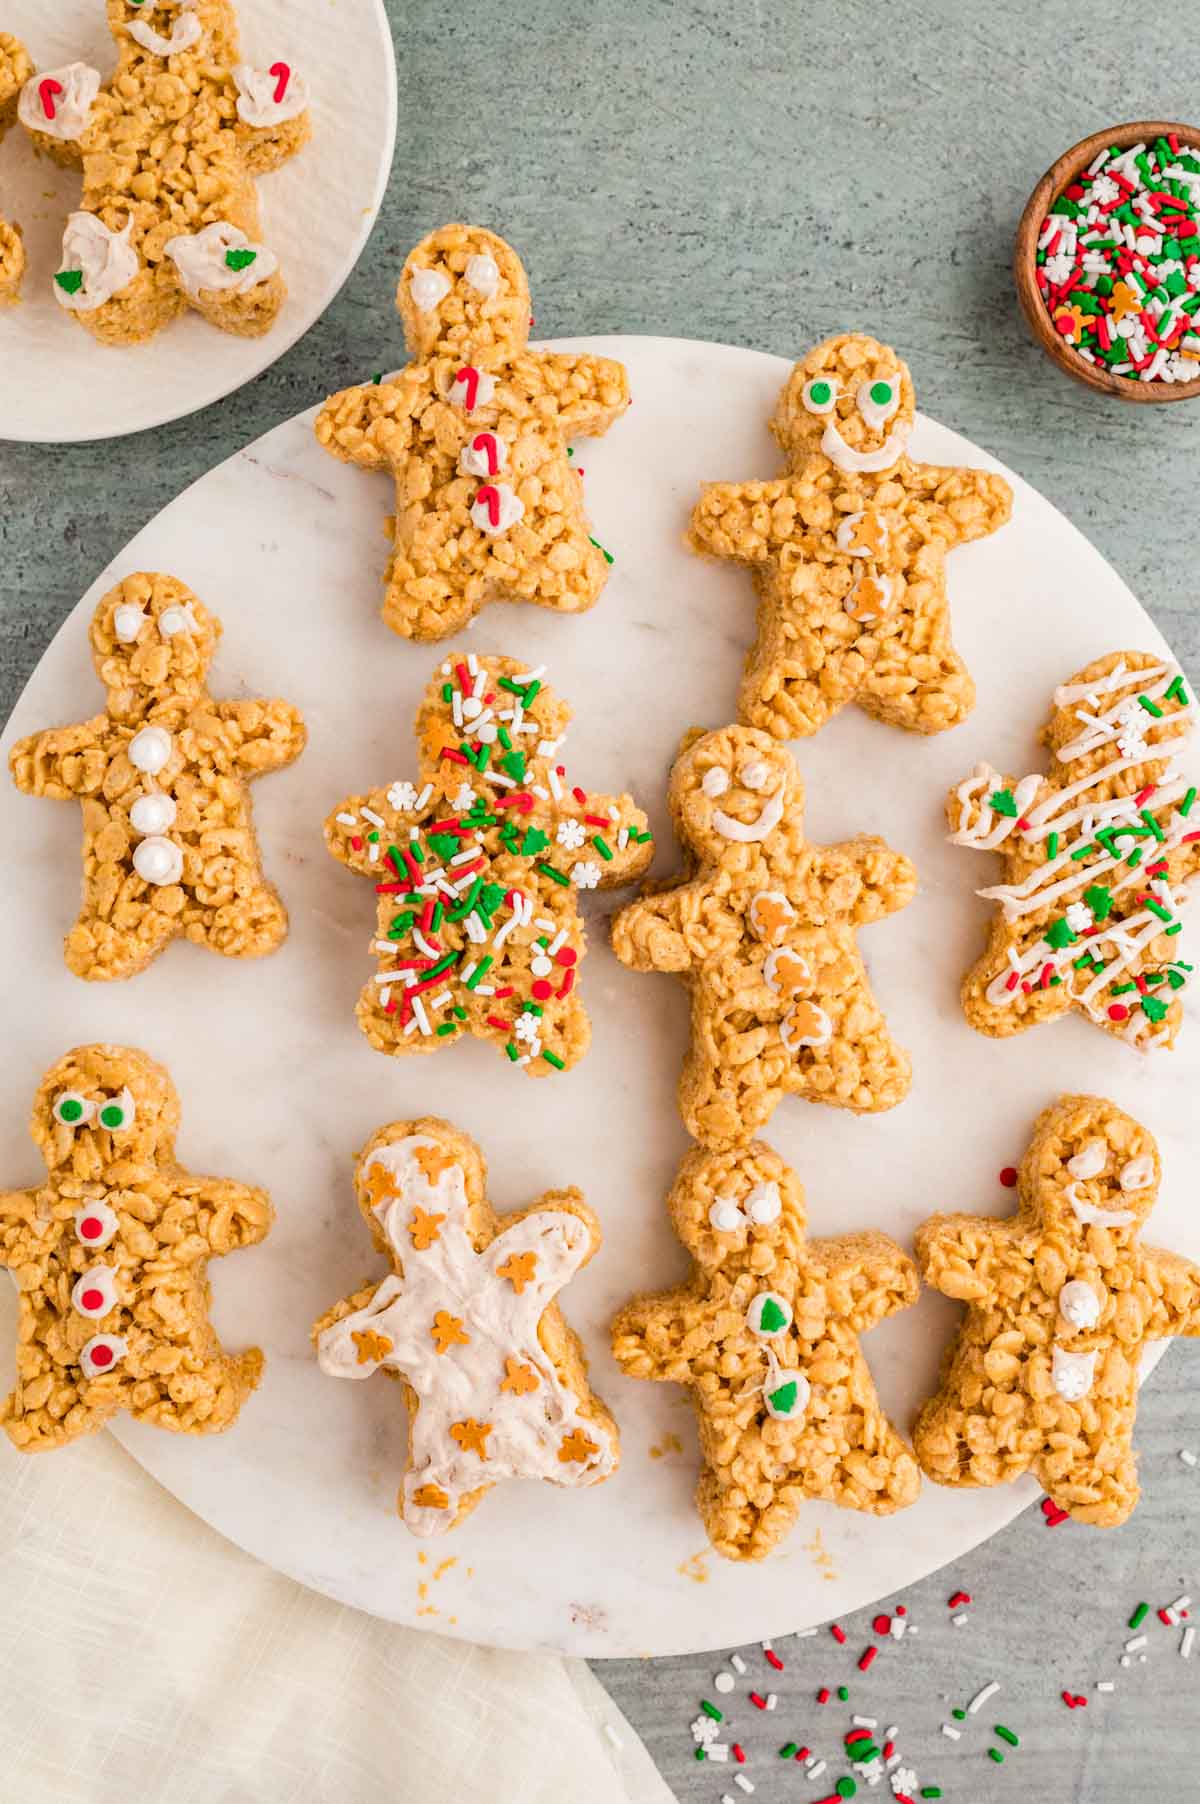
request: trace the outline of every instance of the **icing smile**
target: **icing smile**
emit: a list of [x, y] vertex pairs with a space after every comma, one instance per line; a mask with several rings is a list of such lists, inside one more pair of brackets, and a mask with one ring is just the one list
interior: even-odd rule
[[831, 418], [827, 424], [821, 442], [821, 450], [838, 468], [848, 473], [876, 473], [891, 468], [905, 452], [910, 431], [909, 425], [902, 422], [889, 433], [881, 446], [874, 450], [865, 452], [859, 451], [848, 445], [842, 436], [835, 420]]
[[760, 841], [764, 839], [775, 829], [782, 817], [784, 805], [782, 789], [765, 801], [757, 817], [751, 822], [742, 822], [718, 809], [714, 811], [713, 823], [718, 832], [727, 839], [744, 842]]

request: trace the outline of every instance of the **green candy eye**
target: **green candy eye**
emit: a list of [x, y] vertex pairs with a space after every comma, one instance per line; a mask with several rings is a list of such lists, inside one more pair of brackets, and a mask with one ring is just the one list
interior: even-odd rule
[[135, 1107], [128, 1089], [123, 1089], [118, 1096], [111, 1098], [101, 1106], [98, 1117], [100, 1125], [109, 1132], [118, 1132], [132, 1125], [135, 1115]]
[[836, 405], [839, 391], [837, 381], [831, 378], [820, 377], [809, 380], [802, 392], [803, 404], [808, 411], [815, 414], [822, 415], [830, 413]]
[[900, 384], [898, 379], [884, 379], [861, 383], [856, 398], [859, 413], [870, 427], [878, 427], [890, 420], [897, 411], [900, 401]]
[[52, 1112], [54, 1117], [60, 1124], [70, 1127], [76, 1127], [90, 1120], [95, 1112], [95, 1104], [79, 1092], [70, 1090], [62, 1093], [55, 1100]]

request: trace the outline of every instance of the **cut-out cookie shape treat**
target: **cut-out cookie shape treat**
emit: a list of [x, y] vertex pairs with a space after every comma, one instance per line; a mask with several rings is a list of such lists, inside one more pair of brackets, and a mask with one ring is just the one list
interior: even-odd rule
[[[13, 36], [0, 31], [0, 141], [16, 119], [19, 97], [22, 88], [32, 75], [33, 66], [22, 44]], [[0, 213], [0, 309], [17, 301], [25, 265], [25, 253], [20, 227], [7, 221]]]
[[486, 1198], [486, 1163], [474, 1142], [445, 1121], [428, 1118], [388, 1125], [374, 1135], [356, 1161], [357, 1198], [377, 1248], [392, 1261], [393, 1273], [339, 1302], [312, 1330], [322, 1370], [333, 1377], [364, 1379], [380, 1369], [402, 1380], [408, 1411], [408, 1462], [397, 1508], [413, 1534], [433, 1536], [453, 1528], [503, 1479], [527, 1476], [574, 1488], [610, 1477], [620, 1459], [616, 1423], [588, 1385], [584, 1351], [553, 1298], [600, 1247], [600, 1226], [576, 1189], [548, 1192], [526, 1209], [499, 1218]]
[[966, 1017], [977, 1030], [1001, 1038], [1074, 1009], [1139, 1050], [1171, 1046], [1183, 1022], [1182, 994], [1193, 968], [1181, 955], [1179, 910], [1185, 900], [1183, 885], [1200, 869], [1200, 817], [1196, 786], [1178, 770], [1177, 755], [1192, 725], [1194, 708], [1178, 668], [1149, 654], [1125, 651], [1097, 659], [1055, 691], [1053, 711], [1039, 738], [1052, 754], [1051, 774], [1004, 777], [983, 763], [950, 794], [946, 809], [953, 843], [1001, 855], [1006, 882], [977, 892], [1001, 905], [985, 953], [966, 976], [962, 993]]
[[615, 919], [611, 941], [618, 957], [633, 970], [674, 972], [686, 978], [692, 994], [692, 1043], [680, 1081], [680, 1106], [687, 1131], [704, 1146], [728, 1150], [764, 1125], [785, 1093], [866, 1113], [890, 1109], [908, 1094], [909, 1058], [893, 1041], [870, 989], [855, 930], [905, 906], [915, 893], [916, 874], [909, 860], [876, 837], [862, 836], [832, 847], [813, 846], [804, 835], [804, 785], [790, 755], [763, 731], [733, 727], [685, 739], [669, 783], [671, 813], [694, 875], [625, 907]]
[[140, 573], [119, 584], [97, 605], [90, 632], [95, 668], [108, 693], [106, 712], [81, 723], [36, 733], [14, 744], [9, 763], [18, 788], [30, 794], [80, 802], [83, 816], [83, 904], [78, 920], [65, 939], [65, 962], [77, 975], [92, 980], [127, 978], [141, 970], [175, 937], [181, 936], [230, 957], [255, 958], [276, 949], [287, 933], [285, 906], [261, 872], [248, 788], [251, 779], [292, 762], [304, 748], [305, 729], [298, 711], [284, 700], [214, 700], [204, 681], [222, 626], [185, 584], [168, 575]]
[[587, 1051], [591, 1028], [576, 985], [586, 943], [577, 892], [629, 882], [645, 870], [654, 851], [646, 817], [629, 798], [589, 793], [570, 782], [560, 757], [571, 710], [543, 681], [543, 668], [528, 669], [515, 660], [469, 654], [447, 657], [430, 683], [416, 720], [420, 770], [416, 783], [400, 781], [347, 800], [325, 823], [326, 842], [333, 857], [376, 883], [378, 972], [359, 997], [357, 1020], [373, 1047], [391, 1055], [432, 1052], [468, 1033], [491, 1041], [531, 1077], [569, 1068]]
[[267, 1192], [222, 1178], [195, 1176], [178, 1165], [173, 1154], [181, 1107], [168, 1073], [144, 1053], [110, 1044], [74, 1049], [45, 1075], [35, 1100], [30, 1132], [48, 1167], [44, 1182], [27, 1190], [0, 1192], [0, 1261], [12, 1272], [19, 1290], [16, 1388], [0, 1407], [0, 1421], [12, 1442], [25, 1453], [53, 1449], [101, 1427], [117, 1412], [176, 1432], [209, 1433], [228, 1428], [259, 1381], [264, 1358], [257, 1348], [236, 1355], [224, 1354], [208, 1317], [207, 1260], [264, 1240], [273, 1217]]
[[739, 701], [739, 717], [783, 740], [813, 733], [851, 700], [884, 722], [928, 734], [957, 725], [974, 705], [974, 684], [952, 642], [944, 563], [948, 550], [993, 532], [1009, 518], [1012, 492], [1003, 478], [985, 471], [916, 463], [906, 451], [916, 407], [909, 369], [890, 348], [861, 335], [842, 335], [821, 343], [794, 367], [770, 426], [786, 457], [787, 472], [778, 479], [707, 485], [691, 519], [691, 545], [698, 551], [751, 566], [759, 592], [758, 639], [748, 656]]
[[231, 0], [108, 0], [107, 14], [120, 61], [110, 81], [81, 61], [43, 72], [23, 87], [18, 113], [39, 151], [66, 166], [82, 165], [81, 207], [69, 217], [54, 289], [56, 300], [101, 342], [117, 346], [145, 341], [191, 306], [224, 331], [250, 337], [268, 331], [287, 294], [275, 253], [260, 241], [260, 224], [254, 179], [277, 168], [306, 142], [310, 134], [305, 81], [286, 61], [260, 71], [240, 62], [236, 10]]
[[764, 1143], [723, 1154], [690, 1153], [682, 1164], [668, 1203], [673, 1226], [696, 1263], [691, 1279], [672, 1291], [635, 1298], [616, 1315], [612, 1331], [613, 1356], [629, 1376], [685, 1383], [692, 1391], [704, 1464], [696, 1503], [716, 1551], [732, 1559], [761, 1559], [786, 1535], [805, 1499], [820, 1499], [882, 1516], [913, 1503], [920, 1485], [916, 1463], [880, 1406], [858, 1336], [916, 1299], [918, 1287], [914, 1264], [891, 1238], [873, 1231], [814, 1241], [806, 1238], [804, 1193], [796, 1174]]
[[1138, 1232], [1153, 1208], [1161, 1176], [1157, 1149], [1150, 1133], [1107, 1100], [1073, 1095], [1043, 1111], [1019, 1170], [1018, 1213], [1002, 1221], [965, 1214], [932, 1216], [918, 1231], [915, 1250], [926, 1282], [969, 1307], [944, 1360], [938, 1394], [923, 1407], [913, 1441], [922, 1470], [939, 1484], [990, 1486], [1031, 1471], [1057, 1506], [1083, 1522], [1112, 1527], [1128, 1518], [1139, 1496], [1133, 1441], [1139, 1360], [1146, 1343], [1175, 1335], [1200, 1335], [1200, 1269], [1175, 1254], [1141, 1246]]
[[590, 532], [578, 475], [568, 460], [568, 439], [602, 436], [629, 405], [627, 374], [620, 362], [581, 353], [563, 354], [529, 349], [530, 301], [526, 272], [513, 249], [488, 230], [456, 224], [443, 227], [413, 249], [402, 272], [396, 296], [411, 360], [395, 376], [333, 395], [316, 420], [317, 439], [332, 455], [370, 470], [391, 470], [397, 497], [383, 618], [394, 631], [415, 640], [436, 640], [458, 631], [490, 600], [526, 601], [567, 613], [583, 612], [598, 599], [606, 576], [606, 556]]

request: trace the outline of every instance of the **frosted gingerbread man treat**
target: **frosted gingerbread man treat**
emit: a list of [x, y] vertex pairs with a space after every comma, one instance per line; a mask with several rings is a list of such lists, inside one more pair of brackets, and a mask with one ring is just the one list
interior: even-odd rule
[[746, 564], [754, 571], [759, 597], [757, 642], [747, 658], [739, 705], [740, 718], [782, 740], [817, 732], [831, 715], [851, 700], [884, 722], [929, 734], [957, 725], [974, 705], [974, 685], [952, 641], [943, 560], [954, 546], [991, 534], [1010, 517], [1010, 485], [989, 471], [916, 463], [906, 453], [916, 402], [908, 369], [892, 349], [862, 335], [842, 335], [821, 343], [793, 368], [770, 426], [786, 457], [786, 473], [777, 479], [707, 485], [691, 519], [692, 549]]
[[[32, 74], [32, 64], [22, 44], [13, 36], [0, 31], [0, 142], [16, 118], [20, 91]], [[25, 253], [20, 227], [7, 221], [0, 213], [0, 309], [17, 301], [25, 265]]]
[[905, 906], [915, 893], [916, 874], [909, 860], [876, 837], [862, 836], [832, 847], [813, 846], [804, 836], [804, 785], [790, 756], [763, 731], [732, 727], [685, 739], [669, 783], [672, 817], [690, 862], [687, 878], [624, 907], [615, 920], [611, 939], [618, 958], [634, 970], [679, 973], [692, 988], [692, 1042], [678, 1088], [683, 1121], [692, 1137], [707, 1147], [728, 1150], [762, 1128], [785, 1093], [862, 1112], [885, 1111], [904, 1099], [910, 1084], [909, 1058], [893, 1041], [872, 993], [857, 945], [856, 929]]
[[410, 253], [396, 295], [411, 361], [393, 377], [340, 392], [328, 401], [315, 422], [318, 440], [332, 455], [368, 470], [390, 470], [396, 482], [396, 514], [387, 524], [394, 543], [382, 615], [393, 631], [416, 640], [437, 640], [460, 630], [490, 600], [526, 601], [567, 613], [583, 612], [597, 600], [606, 578], [606, 555], [591, 534], [578, 475], [568, 460], [568, 438], [603, 435], [629, 404], [626, 370], [613, 359], [529, 349], [530, 301], [526, 272], [513, 249], [490, 231], [453, 223], [428, 236]]
[[474, 1142], [446, 1121], [426, 1118], [393, 1123], [376, 1132], [356, 1161], [357, 1198], [378, 1250], [392, 1261], [392, 1273], [340, 1302], [313, 1326], [321, 1370], [336, 1378], [365, 1379], [380, 1369], [402, 1381], [408, 1412], [408, 1460], [397, 1508], [412, 1533], [426, 1537], [455, 1528], [494, 1485], [508, 1478], [529, 1477], [575, 1488], [609, 1478], [620, 1460], [616, 1423], [589, 1386], [583, 1348], [553, 1298], [600, 1247], [600, 1226], [576, 1189], [546, 1192], [534, 1205], [499, 1218], [486, 1197], [486, 1163]]
[[914, 1502], [920, 1485], [916, 1462], [881, 1408], [858, 1338], [863, 1332], [915, 1301], [918, 1288], [914, 1263], [883, 1233], [863, 1232], [830, 1239], [808, 1240], [803, 1189], [795, 1173], [767, 1145], [756, 1143], [719, 1156], [694, 1150], [683, 1161], [668, 1203], [673, 1226], [696, 1263], [690, 1280], [669, 1292], [638, 1297], [620, 1311], [612, 1325], [613, 1356], [629, 1376], [686, 1384], [692, 1391], [704, 1464], [696, 1503], [716, 1551], [732, 1559], [762, 1559], [788, 1533], [805, 1499], [819, 1499], [882, 1516]]
[[108, 82], [85, 62], [72, 62], [25, 82], [18, 112], [37, 149], [65, 166], [82, 165], [81, 208], [70, 215], [63, 240], [62, 265], [54, 277], [55, 299], [101, 342], [119, 346], [146, 341], [190, 306], [223, 331], [254, 337], [269, 330], [287, 294], [275, 253], [262, 242], [254, 179], [286, 162], [311, 136], [304, 78], [283, 60], [262, 71], [241, 62], [234, 0], [107, 0], [108, 21], [118, 52], [118, 67]]
[[380, 966], [357, 1003], [359, 1025], [376, 1050], [395, 1055], [431, 1053], [469, 1033], [492, 1042], [516, 1068], [536, 1077], [567, 1069], [587, 1052], [591, 1027], [576, 985], [587, 942], [578, 907], [578, 892], [627, 883], [645, 871], [654, 850], [645, 814], [629, 799], [586, 791], [570, 782], [560, 756], [571, 709], [544, 683], [544, 668], [528, 669], [516, 660], [451, 654], [436, 671], [417, 716], [418, 781], [399, 780], [343, 802], [325, 824], [326, 843], [334, 858], [373, 880], [378, 900], [374, 949]]
[[9, 763], [18, 789], [33, 795], [80, 802], [83, 816], [83, 901], [79, 918], [65, 939], [65, 959], [72, 972], [91, 981], [132, 977], [179, 935], [229, 957], [254, 958], [276, 949], [287, 933], [287, 915], [277, 892], [262, 876], [247, 786], [255, 777], [293, 762], [305, 745], [305, 729], [297, 709], [281, 700], [214, 700], [204, 679], [221, 631], [220, 623], [184, 584], [170, 575], [139, 573], [118, 584], [96, 607], [90, 634], [95, 668], [108, 693], [105, 712], [81, 723], [32, 734], [13, 745]]
[[1006, 881], [977, 893], [1001, 905], [985, 952], [963, 981], [963, 1007], [972, 1027], [1002, 1038], [1074, 1009], [1140, 1051], [1171, 1046], [1183, 1023], [1182, 994], [1193, 968], [1180, 954], [1184, 886], [1200, 868], [1200, 816], [1196, 786], [1178, 768], [1178, 754], [1192, 725], [1194, 707], [1177, 666], [1149, 654], [1125, 651], [1098, 658], [1055, 691], [1052, 715], [1039, 737], [1053, 757], [1050, 774], [1006, 778], [984, 762], [950, 794], [946, 808], [953, 843], [1001, 855]]
[[1141, 1246], [1138, 1232], [1154, 1206], [1160, 1178], [1158, 1151], [1150, 1133], [1108, 1100], [1068, 1095], [1043, 1111], [1019, 1169], [1018, 1214], [1003, 1221], [966, 1214], [933, 1216], [917, 1231], [916, 1252], [926, 1282], [967, 1305], [964, 1321], [944, 1358], [939, 1390], [920, 1413], [913, 1440], [922, 1470], [939, 1484], [991, 1486], [1031, 1471], [1056, 1505], [1080, 1521], [1111, 1527], [1127, 1519], [1139, 1496], [1132, 1442], [1141, 1354], [1148, 1341], [1200, 1333], [1200, 1269], [1177, 1255]]
[[0, 1262], [11, 1271], [19, 1290], [16, 1387], [0, 1407], [0, 1420], [11, 1441], [24, 1453], [53, 1449], [94, 1431], [123, 1409], [135, 1419], [178, 1432], [209, 1433], [228, 1428], [261, 1378], [264, 1356], [255, 1348], [234, 1356], [223, 1352], [209, 1318], [208, 1260], [264, 1240], [273, 1217], [267, 1192], [221, 1178], [195, 1176], [177, 1164], [173, 1150], [181, 1108], [168, 1072], [140, 1051], [103, 1043], [75, 1048], [45, 1075], [35, 1100], [30, 1132], [48, 1167], [42, 1184], [0, 1194]]

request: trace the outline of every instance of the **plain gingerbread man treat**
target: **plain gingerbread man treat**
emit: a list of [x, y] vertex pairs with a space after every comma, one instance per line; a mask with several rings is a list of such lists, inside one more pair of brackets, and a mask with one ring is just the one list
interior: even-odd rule
[[25, 82], [18, 113], [39, 151], [67, 167], [82, 165], [81, 207], [70, 215], [64, 236], [62, 266], [54, 278], [56, 300], [103, 344], [126, 345], [146, 341], [191, 306], [222, 331], [257, 337], [271, 327], [287, 294], [276, 255], [261, 242], [255, 178], [277, 168], [304, 145], [311, 133], [304, 79], [282, 60], [263, 72], [240, 62], [236, 10], [231, 0], [107, 0], [107, 16], [120, 61], [108, 84], [87, 63], [73, 62]]
[[1052, 716], [1038, 737], [1052, 755], [1051, 774], [1003, 777], [984, 762], [950, 794], [946, 809], [953, 843], [1000, 855], [1006, 881], [977, 893], [1001, 905], [984, 954], [963, 980], [963, 1008], [973, 1028], [1001, 1038], [1075, 1009], [1137, 1050], [1171, 1047], [1183, 1023], [1183, 992], [1193, 968], [1179, 953], [1184, 884], [1200, 870], [1200, 809], [1194, 809], [1197, 789], [1178, 769], [1177, 754], [1192, 725], [1194, 708], [1178, 667], [1151, 654], [1124, 651], [1096, 659], [1055, 691]]
[[434, 675], [416, 719], [420, 776], [348, 798], [325, 823], [326, 844], [333, 857], [374, 882], [378, 900], [374, 949], [380, 968], [361, 994], [356, 1016], [373, 1047], [392, 1056], [434, 1052], [468, 1034], [490, 1041], [529, 1076], [545, 1076], [576, 1064], [589, 1047], [591, 1025], [575, 984], [587, 946], [577, 893], [629, 882], [646, 871], [654, 849], [645, 814], [625, 794], [616, 799], [571, 785], [560, 756], [571, 709], [543, 682], [543, 667], [531, 670], [511, 658], [449, 655]]
[[[32, 74], [32, 64], [22, 43], [10, 34], [0, 32], [0, 142], [16, 118], [20, 91]], [[0, 309], [17, 302], [26, 259], [20, 226], [7, 222], [0, 214]]]
[[395, 376], [333, 395], [317, 417], [316, 438], [332, 455], [368, 470], [391, 470], [396, 483], [396, 514], [387, 526], [394, 542], [382, 615], [392, 630], [413, 640], [438, 640], [460, 630], [491, 600], [527, 601], [565, 613], [582, 612], [597, 600], [606, 578], [606, 554], [590, 534], [579, 475], [568, 462], [568, 438], [602, 436], [629, 405], [627, 371], [613, 359], [529, 349], [530, 301], [526, 272], [511, 246], [482, 228], [451, 224], [428, 236], [407, 257], [396, 296], [411, 360]]
[[678, 1092], [688, 1134], [707, 1147], [726, 1151], [762, 1128], [787, 1092], [864, 1113], [890, 1109], [906, 1097], [910, 1080], [909, 1058], [893, 1041], [870, 989], [855, 930], [905, 906], [915, 893], [916, 874], [909, 860], [876, 837], [862, 836], [832, 847], [814, 846], [804, 838], [804, 785], [789, 754], [761, 730], [732, 727], [685, 739], [669, 783], [672, 818], [690, 861], [685, 879], [624, 907], [613, 924], [612, 943], [618, 958], [633, 970], [674, 972], [686, 978], [692, 995], [692, 1040]]
[[628, 1376], [687, 1384], [695, 1407], [704, 1467], [697, 1491], [698, 1509], [714, 1548], [729, 1559], [761, 1559], [789, 1532], [805, 1499], [820, 1499], [880, 1516], [913, 1503], [920, 1484], [916, 1462], [880, 1406], [858, 1336], [917, 1299], [914, 1264], [893, 1240], [877, 1231], [808, 1240], [803, 1189], [795, 1173], [767, 1145], [757, 1143], [718, 1156], [695, 1150], [684, 1159], [668, 1201], [670, 1220], [696, 1264], [689, 1280], [671, 1291], [637, 1297], [618, 1313], [611, 1328], [614, 1357]]
[[185, 584], [168, 575], [139, 573], [118, 584], [96, 607], [90, 633], [95, 668], [108, 693], [105, 712], [85, 722], [32, 734], [13, 745], [9, 763], [18, 789], [33, 795], [80, 802], [83, 815], [83, 902], [78, 920], [65, 939], [65, 959], [72, 972], [91, 981], [133, 977], [178, 935], [229, 957], [254, 958], [273, 951], [287, 935], [287, 911], [261, 871], [248, 790], [250, 780], [291, 763], [305, 747], [304, 723], [294, 706], [281, 700], [213, 700], [204, 681], [222, 626]]
[[922, 1408], [913, 1441], [923, 1472], [942, 1485], [991, 1486], [1032, 1471], [1055, 1505], [1082, 1522], [1111, 1527], [1126, 1520], [1139, 1498], [1133, 1440], [1140, 1358], [1147, 1341], [1200, 1333], [1200, 1269], [1178, 1256], [1139, 1245], [1139, 1230], [1153, 1208], [1161, 1175], [1157, 1147], [1149, 1132], [1105, 1099], [1069, 1095], [1043, 1111], [1019, 1170], [1018, 1213], [1002, 1221], [968, 1214], [932, 1216], [917, 1232], [916, 1250], [925, 1282], [967, 1305], [965, 1318], [945, 1356], [938, 1393]]
[[322, 1370], [332, 1377], [362, 1379], [381, 1369], [402, 1382], [408, 1413], [408, 1459], [397, 1508], [412, 1533], [426, 1537], [453, 1529], [503, 1479], [526, 1476], [573, 1488], [609, 1478], [620, 1460], [616, 1423], [589, 1386], [583, 1348], [552, 1299], [600, 1247], [600, 1226], [576, 1189], [547, 1192], [529, 1207], [501, 1219], [486, 1198], [486, 1165], [475, 1143], [445, 1120], [425, 1118], [393, 1123], [376, 1133], [356, 1160], [356, 1192], [375, 1245], [392, 1263], [393, 1273], [340, 1302], [314, 1325], [313, 1336]]
[[839, 708], [852, 701], [883, 722], [930, 734], [957, 725], [974, 705], [974, 685], [952, 641], [944, 566], [946, 551], [995, 531], [1011, 514], [1011, 491], [1004, 479], [987, 471], [916, 463], [905, 451], [916, 411], [909, 370], [892, 349], [860, 334], [824, 340], [793, 368], [770, 426], [786, 457], [786, 473], [775, 480], [708, 484], [692, 516], [690, 539], [693, 550], [749, 565], [755, 576], [759, 597], [757, 642], [747, 657], [739, 704], [740, 718], [781, 740], [816, 733]]
[[121, 1410], [157, 1427], [195, 1435], [229, 1428], [262, 1375], [263, 1355], [255, 1348], [234, 1356], [223, 1352], [209, 1318], [208, 1260], [264, 1240], [274, 1218], [267, 1192], [220, 1178], [194, 1176], [175, 1162], [174, 1141], [180, 1118], [179, 1098], [166, 1070], [140, 1051], [103, 1043], [74, 1049], [45, 1075], [35, 1099], [30, 1132], [48, 1167], [45, 1181], [30, 1189], [0, 1193], [0, 1258], [19, 1286], [17, 1386], [0, 1407], [0, 1424], [22, 1452], [48, 1451], [95, 1431]]

